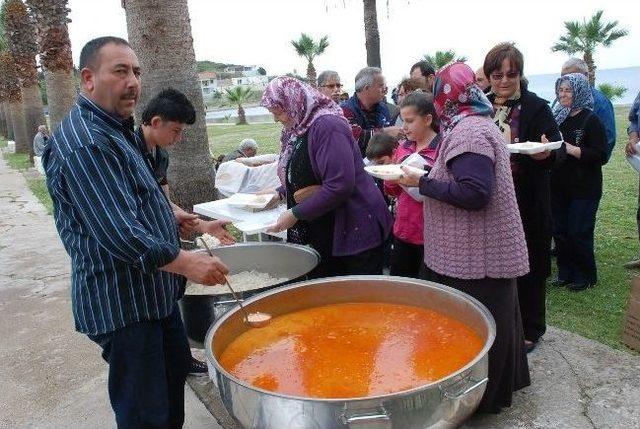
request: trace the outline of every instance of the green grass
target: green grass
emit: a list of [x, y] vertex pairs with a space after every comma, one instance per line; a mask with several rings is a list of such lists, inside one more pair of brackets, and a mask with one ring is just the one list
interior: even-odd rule
[[53, 203], [52, 201], [46, 185], [45, 178], [41, 176], [26, 178], [28, 187], [31, 191], [44, 206], [46, 209], [48, 214], [52, 214], [53, 210]]
[[31, 164], [29, 159], [29, 155], [25, 154], [5, 153], [3, 156], [11, 168], [19, 170], [24, 170], [30, 168]]
[[623, 149], [627, 141], [626, 131], [628, 107], [616, 107], [617, 143], [609, 163], [603, 167], [604, 191], [597, 216], [595, 237], [596, 257], [598, 268], [598, 283], [596, 287], [579, 293], [570, 292], [564, 288], [549, 288], [547, 296], [547, 311], [549, 324], [574, 332], [616, 348], [625, 348], [619, 340], [630, 287], [630, 277], [632, 273], [622, 267], [626, 261], [637, 258], [639, 247], [635, 213], [637, 208], [638, 188], [638, 175], [625, 160]]
[[210, 150], [215, 159], [219, 155], [228, 153], [236, 149], [242, 139], [251, 138], [257, 141], [259, 146], [259, 154], [272, 153], [279, 153], [279, 149], [280, 145], [279, 140], [282, 127], [280, 124], [272, 123], [264, 124], [234, 125], [211, 125], [207, 127], [209, 139]]

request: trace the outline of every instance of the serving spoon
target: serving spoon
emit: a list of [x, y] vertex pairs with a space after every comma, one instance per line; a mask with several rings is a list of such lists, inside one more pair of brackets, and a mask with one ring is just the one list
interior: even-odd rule
[[[239, 306], [244, 316], [244, 319], [246, 323], [255, 328], [263, 327], [269, 324], [272, 317], [271, 314], [260, 312], [256, 312], [248, 313], [246, 309], [245, 309], [233, 288], [231, 286], [229, 281], [229, 277], [225, 274], [225, 281], [227, 286], [230, 290], [232, 294], [234, 299]], [[214, 256], [213, 252], [204, 239], [197, 237], [194, 241], [194, 243], [199, 240], [207, 250], [210, 256]]]

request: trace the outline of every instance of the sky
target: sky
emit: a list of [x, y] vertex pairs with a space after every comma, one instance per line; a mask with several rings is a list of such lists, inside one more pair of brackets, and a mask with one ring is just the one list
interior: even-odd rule
[[[557, 73], [568, 56], [562, 53], [552, 53], [550, 48], [564, 32], [564, 21], [581, 20], [606, 5], [604, 21], [619, 20], [619, 26], [630, 31], [629, 35], [613, 43], [611, 47], [597, 49], [595, 58], [597, 66], [602, 69], [640, 66], [640, 29], [637, 25], [640, 6], [636, 1], [620, 0], [582, 0], [488, 1], [378, 0], [377, 5], [381, 46], [382, 68], [390, 86], [395, 85], [408, 74], [411, 66], [425, 54], [451, 49], [468, 58], [468, 64], [474, 68], [481, 66], [487, 51], [498, 42], [511, 41], [524, 53], [526, 75]], [[188, 0], [196, 59], [264, 67], [270, 76], [294, 71], [306, 76], [307, 61], [297, 56], [290, 42], [304, 32], [316, 39], [328, 34], [330, 44], [325, 53], [314, 61], [316, 70], [332, 69], [338, 72], [347, 88], [353, 88], [353, 79], [358, 70], [366, 65], [362, 0]], [[92, 38], [109, 35], [127, 38], [126, 19], [120, 0], [69, 0], [70, 20], [69, 29], [75, 65], [83, 45]]]

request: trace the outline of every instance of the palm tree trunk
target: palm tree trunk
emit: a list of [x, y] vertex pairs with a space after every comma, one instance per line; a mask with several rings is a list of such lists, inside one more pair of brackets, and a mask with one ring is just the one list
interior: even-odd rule
[[47, 91], [47, 96], [49, 112], [50, 128], [53, 132], [57, 126], [68, 113], [71, 108], [75, 103], [77, 95], [73, 78], [72, 72], [57, 71], [53, 72], [49, 71], [45, 71], [45, 80]]
[[31, 151], [25, 146], [32, 146], [32, 142], [28, 142], [26, 133], [24, 112], [22, 102], [13, 102], [9, 104], [9, 108], [12, 125], [14, 136], [14, 140], [16, 144], [16, 153], [28, 153]]
[[46, 123], [43, 110], [43, 105], [40, 90], [38, 85], [32, 85], [34, 86], [23, 87], [22, 90], [24, 111], [26, 132], [27, 139], [29, 143], [28, 152], [23, 153], [30, 153], [30, 159], [33, 160], [33, 145], [32, 143], [37, 132], [37, 128], [41, 125], [45, 125]]
[[310, 60], [308, 63], [307, 72], [307, 76], [308, 84], [314, 87], [316, 87], [317, 81], [317, 77], [315, 68], [312, 62]]
[[7, 124], [5, 113], [4, 105], [3, 101], [1, 104], [0, 102], [0, 135], [6, 138], [8, 137]]
[[583, 59], [587, 65], [588, 69], [588, 78], [589, 82], [592, 87], [595, 85], [595, 78], [596, 66], [591, 52], [585, 52], [583, 58]]
[[365, 42], [367, 54], [367, 65], [371, 67], [381, 67], [380, 44], [380, 39], [377, 20], [376, 0], [363, 0], [364, 6], [364, 16], [365, 38]]
[[246, 125], [248, 124], [246, 118], [245, 111], [241, 105], [239, 103], [238, 108], [238, 121], [237, 125]]
[[7, 133], [6, 136], [8, 140], [14, 140], [14, 135], [13, 124], [11, 116], [10, 102], [6, 101], [3, 104], [3, 109], [6, 126]]
[[171, 158], [168, 174], [173, 202], [188, 210], [195, 204], [215, 200], [217, 193], [214, 188], [213, 165], [209, 148], [205, 118], [205, 110], [199, 83], [197, 79], [195, 57], [187, 0], [127, 0], [122, 2], [126, 12], [129, 40], [140, 61], [142, 72], [142, 91], [140, 101], [136, 109], [138, 118], [145, 104], [163, 88], [172, 87], [184, 93], [194, 105], [196, 112], [196, 123], [186, 128], [183, 140], [169, 150]]

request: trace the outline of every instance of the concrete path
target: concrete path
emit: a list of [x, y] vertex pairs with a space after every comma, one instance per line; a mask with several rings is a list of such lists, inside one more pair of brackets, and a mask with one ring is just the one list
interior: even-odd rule
[[[53, 220], [29, 190], [22, 174], [10, 169], [0, 155], [0, 361], [0, 384], [2, 391], [0, 402], [0, 428], [114, 428], [115, 423], [108, 399], [106, 386], [107, 366], [101, 358], [99, 348], [84, 336], [74, 331], [70, 300], [70, 266], [68, 257], [58, 237]], [[190, 388], [186, 387], [186, 428], [220, 428], [214, 419]]]

